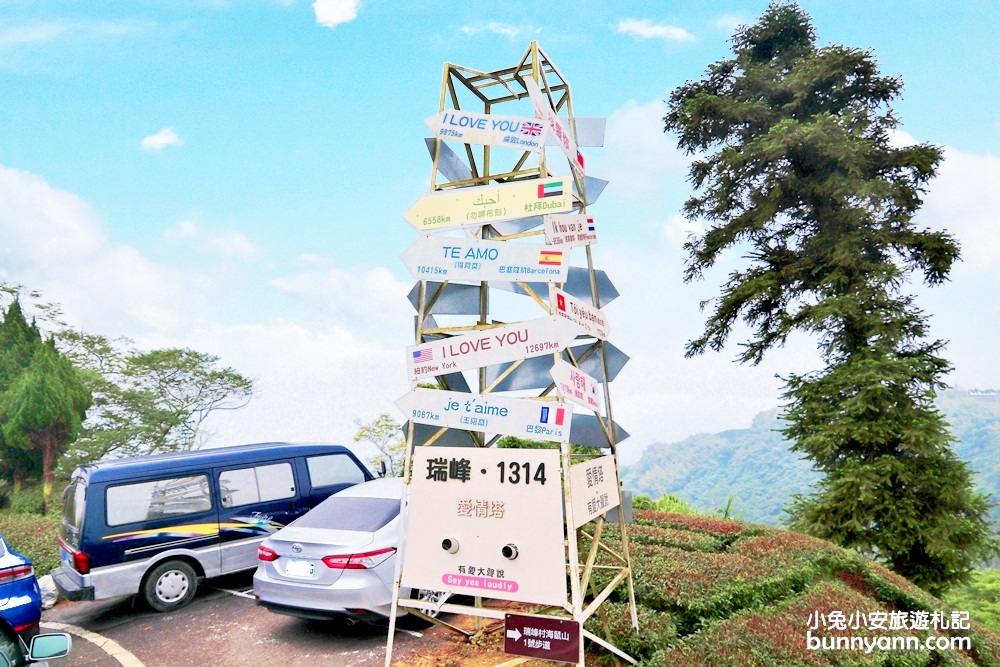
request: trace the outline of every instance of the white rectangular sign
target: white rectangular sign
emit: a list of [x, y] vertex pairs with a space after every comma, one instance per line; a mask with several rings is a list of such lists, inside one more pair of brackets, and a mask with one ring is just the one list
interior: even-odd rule
[[596, 412], [601, 412], [599, 384], [596, 379], [560, 358], [553, 366], [549, 372], [561, 397]]
[[523, 81], [536, 112], [547, 126], [551, 136], [553, 136], [566, 155], [573, 171], [582, 179], [585, 175], [584, 157], [578, 148], [574, 140], [535, 81], [529, 77], [525, 77]]
[[420, 233], [431, 233], [444, 229], [490, 224], [496, 222], [552, 213], [570, 212], [572, 208], [572, 179], [568, 177], [541, 178], [502, 184], [455, 188], [424, 194], [404, 213], [404, 219]]
[[425, 119], [425, 123], [439, 139], [457, 141], [470, 144], [500, 146], [535, 152], [540, 152], [545, 138], [545, 126], [535, 118], [490, 115], [455, 109], [445, 111]]
[[560, 402], [544, 401], [488, 394], [476, 394], [421, 388], [417, 388], [396, 401], [396, 405], [411, 421], [443, 427], [516, 436], [521, 438], [568, 442], [571, 428], [572, 408]]
[[585, 330], [587, 334], [606, 341], [610, 332], [610, 327], [603, 311], [581, 300], [576, 298], [561, 290], [555, 288], [555, 302], [553, 306], [553, 311], [556, 315], [578, 324]]
[[518, 281], [565, 283], [568, 272], [569, 247], [565, 249], [523, 242], [476, 240], [434, 236], [425, 236], [419, 238], [402, 256], [402, 260], [415, 278], [425, 280]]
[[559, 450], [431, 447], [414, 449], [406, 539], [401, 582], [402, 586], [539, 604], [565, 606], [567, 597]]
[[596, 224], [593, 217], [588, 214], [548, 214], [543, 217], [546, 243], [553, 246], [577, 246], [590, 245], [597, 242]]
[[575, 527], [581, 526], [619, 505], [619, 486], [614, 457], [607, 455], [570, 466], [570, 478], [573, 522]]
[[558, 316], [551, 316], [468, 333], [440, 340], [409, 346], [406, 352], [409, 377], [411, 381], [425, 377], [434, 376], [559, 352], [567, 347], [582, 330], [580, 325]]

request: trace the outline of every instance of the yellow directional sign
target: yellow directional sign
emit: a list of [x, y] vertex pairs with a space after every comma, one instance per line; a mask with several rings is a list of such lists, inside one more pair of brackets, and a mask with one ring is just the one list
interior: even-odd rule
[[409, 224], [423, 234], [451, 228], [482, 225], [500, 221], [534, 216], [547, 213], [568, 212], [572, 210], [572, 179], [566, 176], [541, 179], [536, 179], [504, 184], [459, 188], [424, 195], [403, 215]]

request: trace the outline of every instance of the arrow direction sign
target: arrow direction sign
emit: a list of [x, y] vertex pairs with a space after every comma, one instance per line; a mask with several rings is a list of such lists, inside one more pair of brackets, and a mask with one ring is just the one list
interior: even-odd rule
[[565, 318], [581, 326], [587, 334], [603, 340], [607, 340], [610, 328], [607, 318], [601, 310], [581, 300], [577, 299], [560, 289], [555, 289], [555, 300], [553, 312], [557, 315]]
[[[563, 286], [563, 290], [573, 296], [584, 300], [589, 303], [593, 303], [588, 270], [582, 267], [570, 267], [567, 280]], [[600, 300], [600, 306], [604, 307], [620, 295], [603, 270], [595, 270], [596, 278]], [[490, 284], [491, 287], [505, 290], [520, 294], [527, 294], [521, 286], [515, 282], [495, 282]], [[528, 285], [536, 294], [544, 292], [546, 288], [545, 284], [539, 283], [528, 283]]]
[[545, 127], [535, 118], [490, 115], [456, 109], [443, 111], [424, 120], [425, 124], [441, 139], [462, 142], [469, 144], [500, 146], [535, 152], [541, 152], [544, 139]]
[[[553, 382], [550, 372], [552, 361], [545, 356], [525, 360], [499, 383], [491, 391], [510, 391], [543, 389]], [[584, 356], [593, 347], [593, 343], [571, 347], [574, 358], [578, 360], [580, 369], [592, 376], [599, 382], [605, 381], [600, 355], [595, 353]], [[604, 345], [608, 363], [609, 381], [613, 381], [630, 358], [611, 343], [605, 342]], [[486, 368], [486, 383], [490, 384], [506, 371], [510, 364], [495, 365]], [[569, 357], [564, 350], [562, 357], [568, 362]]]
[[401, 257], [414, 278], [425, 279], [432, 277], [449, 280], [496, 281], [517, 278], [536, 281], [564, 283], [568, 272], [569, 249], [563, 249], [537, 244], [425, 236], [418, 239]]
[[567, 156], [572, 169], [581, 179], [585, 177], [584, 158], [582, 154], [578, 149], [575, 141], [551, 106], [535, 80], [527, 76], [523, 82], [537, 114], [547, 126], [551, 136], [555, 138], [559, 146]]
[[539, 438], [552, 441], [568, 442], [571, 427], [572, 409], [559, 402], [545, 402], [524, 398], [513, 398], [488, 394], [472, 394], [423, 388], [416, 388], [396, 401], [397, 407], [412, 421], [435, 426], [508, 435], [524, 438]]
[[505, 635], [504, 652], [508, 654], [559, 662], [572, 663], [579, 663], [581, 658], [580, 649], [581, 624], [577, 621], [557, 617], [513, 614], [507, 613], [504, 620]]
[[580, 326], [558, 316], [544, 318], [509, 324], [503, 326], [407, 347], [406, 353], [409, 378], [412, 382], [418, 379], [549, 354], [560, 352], [581, 332]]
[[566, 399], [593, 411], [600, 412], [601, 406], [599, 398], [598, 381], [575, 366], [560, 359], [550, 368], [550, 374], [560, 395]]
[[[608, 440], [595, 415], [577, 414], [573, 421], [570, 437], [571, 444], [590, 446], [603, 449], [610, 446]], [[615, 422], [613, 428], [616, 443], [621, 443], [631, 435]]]
[[557, 215], [544, 215], [544, 233], [547, 244], [555, 246], [561, 245], [573, 247], [593, 244], [597, 242], [596, 224], [593, 217], [588, 214], [557, 214]]
[[544, 213], [568, 212], [572, 210], [572, 193], [571, 180], [567, 177], [554, 177], [543, 179], [534, 179], [505, 184], [458, 188], [426, 194], [419, 198], [403, 216], [420, 233], [431, 233], [442, 229], [489, 224], [497, 221], [521, 218]]

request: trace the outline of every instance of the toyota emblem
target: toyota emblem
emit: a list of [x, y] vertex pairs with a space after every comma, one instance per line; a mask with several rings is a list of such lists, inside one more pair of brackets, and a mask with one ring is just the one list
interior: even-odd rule
[[298, 543], [293, 543], [291, 547], [292, 551], [297, 554], [301, 553], [303, 549], [302, 545]]

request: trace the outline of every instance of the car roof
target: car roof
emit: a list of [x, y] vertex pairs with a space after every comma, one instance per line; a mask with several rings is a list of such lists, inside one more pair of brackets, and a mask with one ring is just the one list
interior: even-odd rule
[[180, 466], [218, 465], [248, 459], [264, 460], [272, 457], [275, 458], [326, 453], [351, 453], [350, 449], [341, 445], [314, 443], [263, 442], [251, 444], [168, 453], [103, 461], [82, 466], [75, 471], [74, 476], [84, 475], [96, 480], [105, 476], [119, 478], [127, 477], [133, 473], [141, 473], [156, 469], [170, 461], [174, 461]]
[[403, 480], [399, 477], [384, 477], [356, 484], [343, 490], [331, 497], [358, 497], [400, 499], [403, 487]]

